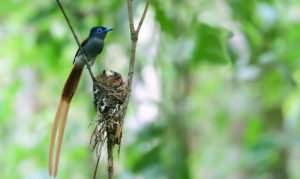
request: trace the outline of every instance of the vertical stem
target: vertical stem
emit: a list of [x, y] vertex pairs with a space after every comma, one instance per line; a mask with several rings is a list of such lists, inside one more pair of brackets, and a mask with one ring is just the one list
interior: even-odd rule
[[128, 103], [129, 97], [130, 97], [132, 81], [134, 72], [135, 60], [136, 50], [138, 38], [139, 33], [146, 15], [148, 10], [149, 5], [151, 0], [147, 0], [142, 16], [138, 24], [138, 26], [136, 30], [135, 31], [133, 16], [132, 4], [132, 0], [127, 0], [128, 10], [129, 25], [131, 38], [131, 51], [129, 68], [128, 77], [128, 85], [129, 91], [128, 96], [126, 102], [126, 106]]
[[100, 154], [97, 159], [96, 165], [94, 171], [93, 175], [93, 179], [96, 179], [98, 167], [100, 159]]
[[131, 31], [131, 35], [132, 37], [132, 33], [135, 32], [134, 24], [133, 19], [132, 3], [132, 0], [127, 0], [128, 13], [129, 23], [130, 33]]
[[[114, 145], [112, 140], [110, 136], [108, 136], [107, 141], [107, 145], [108, 161], [108, 177], [109, 179], [113, 179], [114, 171], [113, 155], [113, 147]], [[109, 129], [106, 130], [109, 131]]]
[[131, 91], [132, 82], [133, 74], [134, 74], [135, 60], [135, 55], [136, 51], [137, 41], [132, 41], [131, 46], [130, 64], [129, 68], [128, 77], [128, 86]]

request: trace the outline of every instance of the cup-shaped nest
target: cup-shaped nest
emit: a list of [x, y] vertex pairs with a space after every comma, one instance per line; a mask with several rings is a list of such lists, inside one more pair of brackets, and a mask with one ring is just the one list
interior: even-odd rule
[[101, 75], [97, 76], [95, 81], [93, 85], [93, 99], [94, 105], [97, 111], [97, 116], [96, 125], [93, 133], [91, 137], [91, 144], [94, 151], [96, 148], [96, 152], [99, 156], [101, 154], [102, 146], [107, 139], [107, 145], [112, 147], [116, 144], [120, 146], [122, 134], [122, 128], [125, 112], [126, 98], [128, 94], [128, 89], [127, 84], [123, 80], [121, 75], [117, 72], [109, 71], [104, 70]]

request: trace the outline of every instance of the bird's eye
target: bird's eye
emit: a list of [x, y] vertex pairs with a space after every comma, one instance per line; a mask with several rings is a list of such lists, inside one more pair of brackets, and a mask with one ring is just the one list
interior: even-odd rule
[[100, 27], [98, 30], [97, 28], [97, 33], [102, 33], [103, 31]]

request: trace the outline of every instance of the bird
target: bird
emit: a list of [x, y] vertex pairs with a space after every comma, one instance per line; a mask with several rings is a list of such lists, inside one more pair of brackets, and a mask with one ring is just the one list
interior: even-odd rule
[[[83, 51], [79, 48], [77, 51], [73, 61], [73, 67], [66, 81], [62, 92], [60, 101], [56, 112], [53, 124], [52, 129], [50, 140], [49, 158], [48, 165], [48, 169], [49, 175], [55, 177], [57, 176], [60, 156], [61, 146], [62, 144], [67, 117], [71, 101], [74, 94], [75, 93], [81, 77], [81, 75], [85, 65], [85, 55], [90, 66], [94, 64], [97, 56], [102, 52], [104, 45], [104, 41], [106, 36], [109, 31], [113, 30], [113, 28], [100, 26], [96, 26], [91, 28], [88, 36], [81, 44]], [[54, 147], [56, 143], [55, 156], [54, 153]]]

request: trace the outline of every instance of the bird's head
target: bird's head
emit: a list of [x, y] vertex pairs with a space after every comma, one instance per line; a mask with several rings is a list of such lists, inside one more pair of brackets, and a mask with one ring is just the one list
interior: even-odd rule
[[106, 37], [107, 32], [111, 31], [112, 30], [114, 29], [109, 27], [108, 28], [101, 26], [97, 26], [92, 28], [91, 28], [90, 32], [89, 37], [99, 37], [103, 39]]

